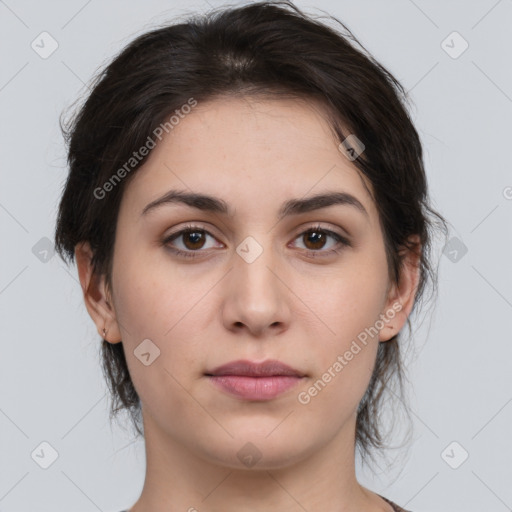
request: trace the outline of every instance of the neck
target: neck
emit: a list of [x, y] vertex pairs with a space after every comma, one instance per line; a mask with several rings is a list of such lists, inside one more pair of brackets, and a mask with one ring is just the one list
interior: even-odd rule
[[262, 458], [251, 468], [226, 460], [225, 465], [217, 458], [210, 460], [205, 452], [192, 451], [160, 429], [151, 418], [144, 415], [144, 425], [146, 456], [146, 475], [143, 490], [139, 499], [129, 512], [200, 512], [218, 510], [226, 512], [279, 510], [283, 512], [300, 512], [318, 510], [337, 512], [384, 511], [391, 510], [381, 498], [358, 484], [355, 474], [354, 439], [355, 419], [344, 427], [335, 438], [311, 449], [311, 453], [302, 453], [293, 460], [279, 461]]

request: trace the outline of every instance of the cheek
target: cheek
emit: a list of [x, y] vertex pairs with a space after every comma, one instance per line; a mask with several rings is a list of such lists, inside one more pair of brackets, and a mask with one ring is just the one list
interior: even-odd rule
[[313, 350], [318, 361], [314, 378], [313, 387], [309, 389], [308, 394], [315, 403], [313, 409], [324, 407], [334, 407], [341, 412], [356, 408], [368, 385], [371, 377], [379, 344], [378, 331], [378, 322], [384, 303], [387, 284], [387, 267], [376, 259], [368, 260], [361, 257], [358, 263], [350, 266], [350, 272], [341, 272], [329, 282], [329, 294], [322, 294], [317, 292], [315, 297], [310, 296], [316, 305], [311, 307], [329, 328], [319, 341], [322, 341]]
[[[182, 374], [184, 370], [195, 369], [194, 356], [196, 352], [190, 343], [191, 325], [187, 313], [197, 300], [197, 294], [193, 296], [177, 287], [172, 288], [166, 285], [171, 279], [156, 279], [147, 273], [127, 272], [124, 276], [119, 273], [117, 287], [116, 314], [119, 320], [127, 366], [134, 386], [142, 402], [152, 414], [160, 409], [166, 423], [170, 423], [172, 418], [166, 416], [176, 410], [185, 411], [190, 408], [189, 398], [180, 383], [186, 384]], [[144, 353], [149, 353], [150, 364], [144, 364]], [[193, 421], [193, 417], [196, 412], [191, 408], [189, 421]]]
[[130, 253], [123, 252], [121, 243], [118, 252], [119, 258], [114, 260], [114, 281], [116, 316], [119, 322], [128, 366], [136, 385], [139, 380], [139, 376], [143, 370], [144, 378], [152, 381], [154, 372], [148, 373], [134, 352], [144, 340], [149, 339], [157, 348], [158, 357], [152, 365], [155, 369], [160, 367], [165, 374], [165, 368], [174, 374], [186, 368], [191, 368], [197, 351], [194, 346], [194, 327], [197, 331], [196, 321], [199, 315], [205, 319], [204, 309], [208, 302], [204, 300], [198, 302], [198, 298], [205, 294], [215, 281], [206, 276], [201, 285], [193, 286], [178, 266], [169, 264], [165, 259], [155, 260], [148, 260], [147, 255], [139, 254], [135, 251]]
[[[375, 325], [385, 303], [387, 284], [387, 268], [378, 259], [369, 260], [363, 256], [353, 264], [349, 265], [330, 279], [328, 286], [328, 293], [316, 292], [315, 302], [319, 315], [335, 334], [326, 337], [334, 338], [340, 350], [348, 344], [361, 333]], [[375, 341], [377, 337], [369, 335], [369, 339]]]
[[333, 432], [357, 411], [358, 406], [369, 384], [374, 367], [379, 344], [377, 331], [374, 327], [381, 311], [382, 301], [376, 282], [362, 287], [360, 279], [354, 279], [354, 285], [350, 282], [339, 283], [332, 292], [330, 304], [325, 304], [323, 310], [324, 318], [335, 335], [330, 333], [317, 341], [314, 346], [309, 346], [311, 357], [315, 360], [314, 371], [308, 384], [298, 398], [298, 402], [311, 423], [317, 425], [325, 420], [326, 416], [331, 417]]
[[[114, 258], [114, 283], [116, 310], [116, 315], [124, 327], [126, 341], [133, 343], [146, 338], [162, 339], [167, 331], [186, 313], [186, 307], [190, 308], [190, 304], [193, 299], [193, 290], [183, 285], [183, 278], [177, 266], [169, 264], [164, 257], [151, 257], [151, 251], [133, 250], [127, 250], [127, 245], [121, 237], [116, 243], [116, 252]], [[160, 251], [153, 251], [158, 255]]]

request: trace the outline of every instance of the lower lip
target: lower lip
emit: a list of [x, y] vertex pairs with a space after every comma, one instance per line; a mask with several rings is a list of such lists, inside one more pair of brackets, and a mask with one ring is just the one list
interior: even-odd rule
[[269, 400], [274, 398], [295, 386], [302, 378], [298, 376], [282, 376], [256, 377], [233, 375], [224, 375], [222, 376], [209, 376], [212, 383], [228, 393], [245, 400], [257, 400], [262, 401]]

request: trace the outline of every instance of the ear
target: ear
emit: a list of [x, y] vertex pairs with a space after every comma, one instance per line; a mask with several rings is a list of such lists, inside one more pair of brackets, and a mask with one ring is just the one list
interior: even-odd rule
[[[121, 336], [115, 313], [106, 283], [104, 275], [100, 276], [96, 275], [93, 269], [92, 262], [93, 253], [88, 242], [80, 242], [75, 247], [75, 258], [78, 270], [79, 278], [83, 292], [85, 305], [92, 319], [96, 325], [98, 332], [103, 339], [113, 344], [121, 342]], [[105, 327], [106, 335], [102, 334]]]
[[404, 248], [399, 252], [403, 256], [398, 285], [395, 282], [390, 285], [384, 309], [381, 316], [385, 319], [385, 324], [379, 335], [379, 341], [383, 342], [387, 341], [397, 334], [403, 327], [413, 307], [419, 283], [420, 271], [421, 246], [418, 234], [409, 238], [412, 248]]

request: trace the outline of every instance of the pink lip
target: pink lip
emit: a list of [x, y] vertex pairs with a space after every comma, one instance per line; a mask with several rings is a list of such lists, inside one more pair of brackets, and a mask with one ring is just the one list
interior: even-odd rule
[[305, 375], [301, 372], [285, 364], [275, 360], [270, 360], [260, 363], [240, 360], [228, 363], [206, 373], [212, 383], [224, 391], [245, 400], [269, 400], [294, 387]]

